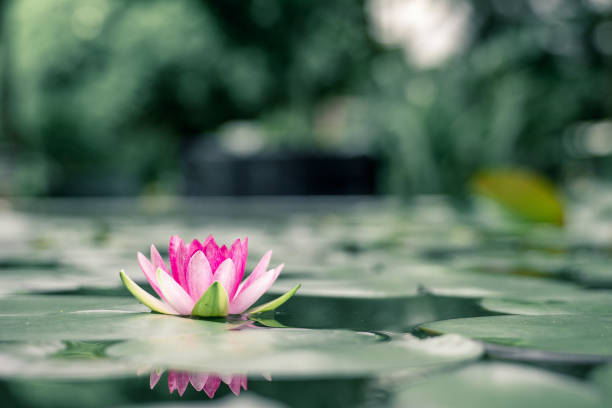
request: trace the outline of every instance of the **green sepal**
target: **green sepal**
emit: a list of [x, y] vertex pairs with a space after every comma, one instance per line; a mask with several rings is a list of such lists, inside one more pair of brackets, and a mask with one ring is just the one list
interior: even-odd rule
[[293, 289], [279, 297], [271, 301], [259, 306], [249, 309], [245, 314], [249, 315], [262, 313], [274, 310], [283, 304], [293, 296], [298, 290], [301, 286], [301, 284], [297, 284]]
[[133, 296], [143, 304], [148, 307], [153, 311], [158, 313], [176, 315], [177, 313], [161, 301], [153, 296], [143, 289], [138, 285], [121, 270], [120, 273], [120, 277], [124, 285]]
[[191, 313], [193, 316], [206, 317], [222, 317], [227, 316], [229, 307], [229, 299], [226, 291], [218, 281], [214, 281], [194, 306]]

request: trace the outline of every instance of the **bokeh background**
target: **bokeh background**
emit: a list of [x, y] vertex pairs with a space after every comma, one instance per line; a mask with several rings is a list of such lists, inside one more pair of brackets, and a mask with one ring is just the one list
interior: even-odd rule
[[186, 194], [193, 195], [297, 194], [365, 194], [462, 193], [476, 170], [504, 166], [522, 166], [538, 171], [561, 183], [583, 178], [606, 178], [612, 171], [612, 0], [292, 0], [227, 0], [215, 2], [192, 0], [3, 0], [1, 6], [0, 194], [33, 196]]

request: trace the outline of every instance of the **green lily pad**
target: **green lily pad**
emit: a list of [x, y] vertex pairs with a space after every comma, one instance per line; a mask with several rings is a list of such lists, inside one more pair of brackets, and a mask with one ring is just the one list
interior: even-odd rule
[[605, 401], [607, 402], [607, 406], [612, 406], [612, 364], [608, 364], [610, 365], [603, 366], [599, 368], [593, 373], [592, 378], [593, 383], [600, 389], [604, 396]]
[[381, 298], [414, 296], [420, 293], [427, 292], [443, 296], [470, 297], [508, 297], [541, 294], [575, 293], [579, 288], [572, 284], [545, 279], [503, 275], [461, 270], [454, 270], [429, 264], [408, 264], [401, 266], [397, 266], [374, 273], [339, 271], [329, 270], [328, 277], [315, 279], [306, 277], [280, 279], [271, 289], [270, 293], [281, 293], [287, 291], [300, 281], [302, 285], [300, 295], [365, 298]]
[[481, 301], [482, 307], [491, 311], [509, 314], [530, 315], [555, 315], [559, 314], [612, 316], [612, 292], [606, 291], [584, 291], [579, 293], [562, 296], [536, 297], [508, 299], [501, 298], [501, 299], [488, 298]]
[[223, 330], [233, 326], [223, 323], [202, 321], [186, 318], [149, 313], [147, 308], [128, 297], [95, 297], [48, 295], [25, 295], [0, 298], [0, 341], [101, 340], [117, 340], [145, 336], [165, 336], [180, 333], [186, 334], [216, 330]]
[[[9, 378], [42, 378], [65, 379], [89, 379], [133, 375], [140, 367], [124, 361], [105, 358], [89, 358], [85, 356], [65, 355], [69, 351], [67, 346], [64, 342], [56, 341], [39, 342], [15, 343], [0, 343], [0, 377]], [[101, 344], [102, 349], [107, 345]]]
[[482, 349], [478, 344], [458, 336], [445, 336], [423, 340], [407, 335], [387, 342], [375, 334], [340, 330], [276, 329], [248, 329], [236, 331], [228, 331], [210, 336], [186, 336], [150, 339], [136, 339], [109, 346], [108, 355], [135, 364], [150, 364], [156, 367], [169, 367], [173, 369], [224, 373], [229, 374], [239, 372], [253, 374], [269, 373], [274, 377], [359, 377], [398, 371], [409, 374], [414, 374], [441, 367], [475, 359], [481, 355]]
[[540, 369], [518, 365], [499, 363], [480, 363], [450, 373], [428, 378], [418, 384], [412, 384], [399, 388], [394, 401], [394, 406], [401, 407], [458, 408], [514, 408], [518, 407], [549, 408], [579, 407], [604, 408], [603, 401], [595, 388], [569, 377], [551, 373]]
[[521, 349], [533, 349], [547, 352], [560, 353], [567, 353], [582, 356], [586, 359], [593, 358], [604, 360], [612, 359], [612, 316], [553, 315], [548, 316], [492, 316], [456, 319], [442, 321], [425, 324], [419, 327], [427, 332], [436, 334], [447, 333], [455, 333], [471, 338], [498, 345], [515, 347]]

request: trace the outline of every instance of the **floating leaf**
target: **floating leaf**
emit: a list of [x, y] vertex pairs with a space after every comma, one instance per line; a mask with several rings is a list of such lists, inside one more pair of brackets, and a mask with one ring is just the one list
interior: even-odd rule
[[424, 324], [420, 328], [431, 333], [454, 333], [489, 343], [525, 349], [533, 349], [541, 351], [559, 353], [571, 353], [582, 357], [586, 360], [592, 360], [591, 356], [597, 360], [612, 360], [612, 316], [553, 315], [549, 316], [492, 316], [454, 319]]
[[549, 279], [533, 278], [450, 269], [429, 264], [409, 264], [402, 266], [398, 266], [375, 273], [355, 272], [351, 274], [329, 271], [328, 277], [285, 279], [277, 282], [269, 292], [276, 293], [287, 291], [295, 285], [298, 279], [302, 284], [301, 294], [321, 296], [365, 298], [379, 298], [415, 296], [425, 291], [437, 295], [463, 297], [501, 297], [520, 296], [530, 294], [550, 294], [573, 293], [578, 292], [578, 287], [569, 283], [554, 281]]
[[178, 333], [188, 334], [227, 330], [232, 324], [199, 320], [141, 312], [147, 308], [126, 297], [92, 297], [52, 295], [26, 295], [0, 298], [0, 309], [7, 312], [0, 314], [0, 341], [100, 340], [117, 340], [145, 336], [166, 336]]
[[136, 364], [148, 364], [175, 369], [227, 373], [245, 372], [251, 374], [270, 373], [275, 379], [280, 376], [291, 377], [368, 376], [396, 371], [413, 374], [478, 358], [482, 352], [481, 345], [459, 336], [443, 336], [438, 338], [421, 340], [408, 335], [387, 341], [375, 334], [339, 330], [286, 329], [251, 329], [219, 333], [212, 336], [178, 336], [169, 338], [135, 339], [111, 346], [108, 350], [109, 355]]
[[515, 408], [519, 407], [560, 408], [565, 407], [604, 408], [600, 396], [594, 388], [569, 377], [551, 373], [540, 369], [518, 365], [499, 363], [479, 363], [457, 371], [428, 378], [418, 384], [408, 384], [399, 388], [393, 405], [398, 407], [463, 408]]
[[529, 315], [554, 315], [561, 314], [584, 315], [593, 315], [612, 316], [612, 292], [598, 291], [584, 291], [575, 294], [557, 295], [517, 298], [500, 299], [488, 298], [481, 301], [482, 307], [491, 311], [510, 314]]
[[564, 211], [562, 202], [559, 194], [551, 182], [542, 176], [524, 169], [498, 169], [496, 170], [488, 170], [477, 173], [473, 178], [471, 184], [475, 192], [493, 200], [515, 214], [529, 221], [564, 225]]
[[595, 385], [601, 390], [605, 400], [607, 404], [606, 406], [612, 406], [612, 364], [611, 364], [600, 367], [592, 374], [592, 379]]

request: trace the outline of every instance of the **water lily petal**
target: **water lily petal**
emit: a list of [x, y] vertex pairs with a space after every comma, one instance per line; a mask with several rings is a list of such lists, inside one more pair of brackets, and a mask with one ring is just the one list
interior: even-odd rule
[[182, 315], [190, 315], [192, 309], [195, 303], [193, 299], [189, 295], [171, 276], [159, 269], [158, 268], [156, 275], [158, 284], [164, 296], [169, 304]]
[[162, 294], [157, 283], [156, 276], [156, 269], [152, 263], [140, 252], [138, 252], [137, 255], [138, 262], [140, 267], [152, 288], [156, 291], [158, 295], [163, 298]]
[[176, 384], [178, 391], [178, 392], [181, 397], [184, 393], [189, 383], [189, 374], [184, 372], [178, 372], [176, 378]]
[[170, 394], [172, 394], [177, 387], [177, 373], [174, 371], [169, 371], [168, 376], [168, 386]]
[[241, 378], [241, 385], [244, 390], [247, 390], [247, 377], [246, 375], [242, 375]]
[[240, 394], [241, 388], [241, 380], [240, 376], [233, 376], [228, 384], [228, 386], [234, 395], [238, 396]]
[[179, 395], [182, 396], [184, 393], [189, 382], [189, 376], [187, 373], [174, 371], [169, 371], [168, 376], [168, 385], [170, 394], [172, 394], [175, 389], [178, 390]]
[[187, 289], [186, 278], [187, 247], [181, 238], [175, 235], [171, 237], [169, 245], [169, 255], [173, 278], [183, 289]]
[[265, 273], [247, 287], [244, 287], [242, 291], [237, 295], [231, 303], [229, 309], [229, 314], [238, 314], [242, 313], [259, 299], [273, 284], [284, 267], [283, 263], [276, 268]]
[[187, 268], [187, 274], [188, 292], [194, 301], [198, 301], [208, 288], [212, 282], [213, 278], [212, 272], [209, 264], [203, 252], [198, 251], [190, 258]]
[[215, 393], [219, 387], [221, 382], [221, 379], [217, 376], [213, 375], [209, 375], [209, 376], [204, 387], [204, 391], [208, 396], [209, 398], [213, 398], [215, 394]]
[[153, 370], [150, 374], [150, 389], [153, 389], [156, 385], [163, 374], [164, 370]]
[[201, 391], [203, 388], [208, 378], [208, 374], [204, 373], [190, 373], [190, 381], [193, 387], [196, 391]]
[[246, 260], [248, 253], [248, 238], [249, 237], [245, 238], [243, 243], [238, 239], [233, 243], [231, 248], [229, 252], [229, 256], [234, 263], [235, 267], [235, 272], [236, 276], [234, 286], [230, 299], [237, 291], [239, 285], [242, 281], [244, 274], [246, 264]]
[[228, 258], [220, 264], [213, 276], [213, 281], [217, 281], [221, 283], [225, 290], [227, 294], [229, 299], [233, 299], [232, 298], [235, 292], [236, 287], [235, 282], [236, 279], [235, 266], [232, 260]]
[[143, 289], [127, 276], [122, 269], [120, 272], [120, 278], [125, 286], [135, 298], [155, 312], [164, 314], [177, 315], [179, 314], [173, 307], [156, 298]]
[[209, 262], [209, 263], [214, 274], [219, 266], [225, 259], [222, 255], [219, 248], [213, 237], [208, 241], [204, 249], [204, 253]]
[[272, 251], [270, 250], [265, 253], [251, 273], [240, 285], [237, 291], [235, 296], [238, 296], [238, 294], [249, 286], [256, 280], [260, 278], [262, 274], [266, 272], [270, 262]]
[[168, 267], [166, 265], [163, 259], [154, 245], [151, 245], [150, 252], [150, 258], [155, 270], [157, 270], [157, 268], [161, 268], [163, 270], [167, 273], [169, 273]]

